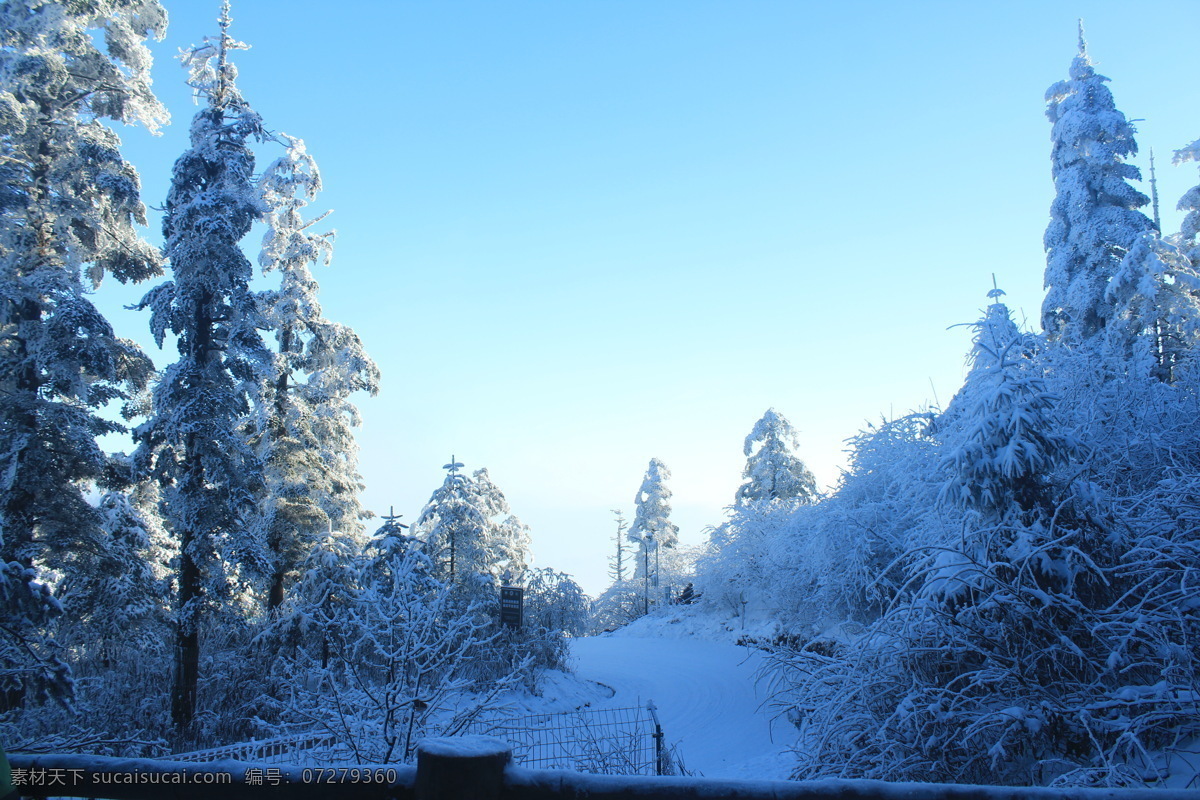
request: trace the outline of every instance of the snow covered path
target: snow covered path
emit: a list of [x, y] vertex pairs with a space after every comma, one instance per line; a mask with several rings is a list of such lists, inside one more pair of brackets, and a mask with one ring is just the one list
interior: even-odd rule
[[603, 706], [626, 707], [654, 700], [668, 745], [677, 745], [687, 768], [709, 777], [767, 778], [787, 778], [792, 759], [786, 748], [791, 742], [789, 726], [777, 723], [773, 740], [769, 715], [758, 708], [763, 699], [756, 694], [754, 676], [761, 654], [734, 645], [696, 639], [644, 638], [611, 634], [574, 640], [571, 645], [577, 677], [605, 684], [616, 692]]

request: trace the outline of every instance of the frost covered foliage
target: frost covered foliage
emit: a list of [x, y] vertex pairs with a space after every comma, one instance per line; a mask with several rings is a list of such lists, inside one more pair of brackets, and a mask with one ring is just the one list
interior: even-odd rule
[[[1141, 785], [1165, 776], [1163, 759], [1200, 733], [1200, 528], [1194, 509], [1200, 471], [1200, 398], [1193, 352], [1200, 318], [1200, 275], [1192, 259], [1197, 225], [1190, 215], [1180, 236], [1163, 238], [1137, 209], [1147, 201], [1126, 182], [1138, 174], [1124, 159], [1137, 151], [1129, 127], [1080, 44], [1069, 78], [1049, 91], [1056, 196], [1046, 237], [1048, 294], [1043, 310], [1044, 339], [1017, 329], [997, 289], [975, 332], [966, 381], [944, 412], [900, 419], [855, 439], [851, 467], [830, 499], [774, 518], [765, 514], [725, 541], [702, 577], [742, 588], [786, 624], [790, 637], [775, 650], [769, 672], [781, 712], [801, 728], [797, 778], [830, 776], [1013, 784]], [[1200, 208], [1192, 191], [1180, 207]]]
[[416, 539], [389, 533], [371, 542], [359, 567], [346, 571], [346, 559], [332, 551], [315, 551], [306, 562], [297, 597], [285, 604], [279, 625], [290, 631], [290, 646], [285, 645], [275, 666], [282, 687], [274, 705], [285, 724], [328, 733], [360, 763], [397, 763], [414, 761], [417, 741], [426, 736], [453, 735], [496, 703], [496, 697], [518, 681], [514, 674], [480, 685], [469, 674], [495, 638], [472, 608], [460, 609], [451, 600], [450, 589], [434, 577], [434, 565]]
[[249, 435], [264, 466], [262, 516], [272, 563], [267, 603], [273, 610], [283, 602], [285, 589], [306, 554], [328, 529], [360, 535], [365, 512], [357, 501], [362, 482], [357, 470], [357, 447], [352, 430], [362, 422], [349, 396], [356, 391], [378, 392], [379, 372], [353, 329], [324, 319], [317, 296], [318, 285], [309, 268], [316, 263], [329, 263], [332, 255], [331, 234], [313, 234], [308, 229], [318, 220], [306, 221], [302, 212], [322, 188], [318, 167], [299, 139], [285, 137], [288, 151], [266, 170], [259, 183], [266, 211], [267, 231], [259, 261], [265, 271], [279, 271], [281, 287], [261, 296], [263, 318], [274, 334], [277, 345], [273, 377], [267, 384]]
[[[1179, 243], [1186, 256], [1195, 264], [1200, 263], [1200, 244], [1197, 240], [1197, 236], [1200, 232], [1200, 184], [1188, 190], [1180, 199], [1177, 206], [1178, 210], [1186, 212], [1179, 234]], [[1175, 151], [1172, 163], [1200, 162], [1200, 138], [1185, 147]]]
[[1055, 83], [1046, 92], [1047, 114], [1052, 124], [1052, 173], [1056, 190], [1044, 243], [1047, 253], [1045, 284], [1048, 291], [1042, 307], [1042, 326], [1050, 336], [1077, 345], [1101, 332], [1111, 318], [1111, 302], [1106, 296], [1106, 288], [1123, 258], [1141, 234], [1154, 230], [1152, 221], [1136, 209], [1148, 204], [1148, 198], [1126, 182], [1141, 177], [1138, 169], [1124, 160], [1137, 152], [1133, 127], [1115, 106], [1105, 77], [1096, 73], [1080, 31], [1079, 53], [1072, 62], [1068, 80]]
[[671, 508], [670, 504], [671, 492], [665, 483], [670, 477], [670, 471], [660, 459], [652, 458], [634, 500], [635, 516], [627, 534], [627, 539], [637, 545], [637, 550], [634, 554], [634, 579], [645, 577], [648, 568], [653, 576], [655, 568], [654, 560], [657, 554], [661, 562], [661, 554], [657, 552], [660, 548], [669, 549], [675, 546], [678, 536], [678, 527], [670, 521]]
[[[549, 607], [531, 593], [536, 589], [549, 592], [547, 603], [564, 602], [560, 620], [537, 616], [518, 631], [501, 630], [489, 644], [481, 648], [466, 674], [483, 683], [514, 672], [526, 687], [536, 689], [537, 669], [563, 667], [567, 653], [563, 629], [546, 623], [553, 621], [572, 622], [573, 610], [568, 598], [575, 581], [559, 573], [528, 570], [529, 530], [512, 512], [502, 491], [494, 484], [485, 468], [467, 475], [458, 471], [464, 465], [452, 460], [445, 480], [422, 511], [413, 530], [431, 560], [434, 577], [449, 586], [451, 606], [462, 613], [470, 613], [491, 631], [499, 622], [499, 587], [527, 585], [526, 601], [550, 613]], [[529, 657], [522, 661], [515, 654], [524, 653]]]
[[0, 565], [0, 599], [5, 615], [5, 635], [0, 640], [0, 665], [4, 666], [0, 674], [0, 721], [9, 721], [18, 714], [23, 706], [36, 706], [52, 698], [64, 703], [73, 694], [74, 686], [70, 669], [63, 657], [61, 645], [47, 634], [47, 629], [62, 612], [62, 606], [54, 597], [49, 586], [38, 580], [37, 572], [14, 561]]
[[103, 550], [78, 554], [75, 565], [58, 584], [58, 595], [71, 613], [63, 628], [63, 638], [87, 654], [75, 659], [76, 663], [89, 662], [94, 671], [108, 669], [133, 657], [147, 659], [162, 655], [166, 649], [171, 591], [168, 570], [173, 548], [151, 509], [144, 506], [146, 494], [154, 495], [153, 486], [141, 487], [134, 496], [112, 491], [101, 498], [98, 505], [105, 533]]
[[229, 19], [226, 8], [219, 37], [182, 54], [194, 88], [203, 105], [191, 124], [191, 146], [176, 162], [163, 220], [164, 248], [174, 279], [149, 291], [139, 307], [151, 309], [150, 327], [160, 348], [168, 332], [176, 335], [179, 359], [166, 369], [154, 391], [151, 417], [138, 430], [137, 464], [163, 485], [162, 510], [168, 529], [179, 543], [177, 631], [173, 718], [180, 728], [187, 726], [195, 715], [203, 622], [222, 606], [228, 607], [243, 581], [268, 569], [261, 531], [255, 525], [255, 500], [262, 473], [259, 459], [245, 439], [240, 424], [262, 392], [261, 386], [270, 366], [270, 356], [258, 331], [264, 321], [249, 286], [252, 270], [238, 243], [264, 215], [258, 191], [252, 180], [255, 160], [249, 144], [266, 136], [261, 120], [238, 92], [228, 53], [241, 46], [228, 36]]
[[9, 740], [8, 745], [20, 750], [58, 752], [84, 749], [97, 754], [127, 756], [158, 755], [163, 744], [161, 733], [169, 727], [169, 707], [171, 586], [168, 567], [174, 551], [155, 514], [156, 496], [154, 484], [145, 484], [128, 493], [109, 492], [98, 503], [104, 533], [102, 550], [75, 553], [72, 565], [55, 589], [67, 611], [57, 625], [57, 637], [70, 661], [75, 682], [75, 697], [70, 709], [40, 708], [15, 724], [21, 742]]
[[1112, 317], [1105, 331], [1106, 352], [1114, 371], [1138, 378], [1149, 376], [1167, 383], [1173, 383], [1200, 336], [1200, 277], [1195, 264], [1172, 243], [1159, 237], [1155, 231], [1140, 236], [1123, 259], [1106, 292], [1106, 298], [1113, 304]]
[[929, 435], [929, 414], [914, 414], [873, 425], [851, 440], [850, 463], [835, 492], [817, 504], [757, 503], [733, 508], [730, 519], [712, 530], [708, 552], [699, 560], [697, 584], [708, 607], [734, 613], [767, 613], [791, 633], [805, 637], [843, 619], [868, 620], [878, 616], [902, 583], [894, 562], [904, 552], [913, 528], [938, 515], [934, 509], [938, 488], [936, 443]]
[[61, 569], [64, 555], [102, 539], [101, 517], [84, 501], [82, 483], [115, 480], [95, 437], [124, 427], [96, 413], [113, 402], [123, 403], [147, 384], [153, 366], [134, 343], [118, 338], [87, 295], [108, 272], [122, 282], [140, 281], [160, 272], [160, 255], [138, 236], [134, 225], [146, 223], [137, 173], [119, 152], [120, 141], [104, 121], [142, 125], [154, 131], [168, 116], [149, 88], [150, 54], [144, 38], [163, 35], [167, 17], [157, 0], [107, 0], [74, 4], [8, 0], [0, 4], [0, 377], [0, 560], [9, 602], [0, 605], [0, 671], [10, 682], [0, 708], [21, 702], [24, 680], [31, 698], [49, 689], [59, 697], [70, 689], [64, 672], [44, 658], [54, 649], [45, 636], [44, 568]]
[[463, 464], [453, 461], [445, 467], [448, 471], [444, 484], [435, 491], [418, 518], [413, 532], [424, 541], [438, 577], [456, 588], [467, 603], [497, 603], [497, 582], [519, 583], [525, 571], [529, 544], [528, 529], [511, 511], [503, 494], [491, 480], [485, 468], [468, 475], [458, 472]]
[[587, 629], [590, 601], [580, 586], [567, 574], [548, 568], [530, 569], [526, 576], [525, 624], [553, 631], [561, 631], [572, 636], [582, 635]]
[[[977, 324], [969, 378], [935, 429], [941, 470], [939, 513], [956, 524], [934, 517], [913, 520], [902, 559], [903, 579], [888, 610], [859, 637], [821, 638], [773, 654], [777, 701], [802, 730], [798, 775], [1017, 784], [1138, 784], [1158, 768], [1150, 755], [1200, 732], [1194, 686], [1197, 673], [1197, 528], [1184, 512], [1191, 482], [1105, 478], [1126, 439], [1108, 441], [1089, 419], [1099, 410], [1117, 430], [1154, 426], [1178, 449], [1170, 456], [1159, 449], [1157, 466], [1145, 445], [1121, 456], [1163, 477], [1200, 456], [1196, 435], [1179, 422], [1191, 416], [1196, 400], [1146, 375], [1139, 389], [1111, 389], [1090, 403], [1066, 402], [1053, 389], [1071, 370], [1101, 366], [1087, 359], [1046, 360], [1035, 339], [1017, 330], [1005, 305], [996, 301]], [[1053, 383], [1046, 374], [1049, 363], [1059, 370]], [[1074, 379], [1075, 387], [1098, 385]]]
[[615, 580], [591, 604], [591, 613], [590, 633], [594, 634], [618, 629], [642, 616], [648, 608], [648, 601], [644, 596], [643, 580]]
[[788, 419], [769, 408], [744, 439], [743, 453], [748, 458], [742, 475], [747, 480], [737, 490], [729, 519], [710, 530], [709, 547], [701, 558], [702, 581], [710, 604], [723, 605], [739, 614], [743, 613], [751, 595], [761, 594], [754, 589], [770, 559], [765, 549], [768, 541], [783, 538], [782, 529], [790, 521], [791, 513], [799, 506], [814, 503], [819, 497], [814, 477], [796, 453], [800, 442]]
[[1018, 330], [1007, 307], [997, 299], [1004, 293], [994, 289], [988, 296], [995, 299], [976, 326], [973, 348], [969, 358], [972, 367], [964, 386], [951, 404], [941, 436], [948, 446], [942, 462], [954, 476], [943, 485], [941, 499], [975, 512], [985, 521], [998, 522], [1018, 511], [1029, 511], [1047, 504], [1046, 483], [1055, 465], [1067, 458], [1073, 442], [1056, 430], [1051, 413], [1059, 398], [1048, 390], [1040, 366], [1034, 359], [1035, 338]]

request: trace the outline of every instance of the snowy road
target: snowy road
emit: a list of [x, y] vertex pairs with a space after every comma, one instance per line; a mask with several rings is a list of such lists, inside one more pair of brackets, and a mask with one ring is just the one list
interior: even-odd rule
[[760, 654], [733, 645], [695, 639], [664, 639], [609, 635], [573, 640], [572, 647], [577, 677], [607, 685], [616, 691], [614, 696], [603, 703], [610, 707], [628, 707], [651, 700], [655, 701], [668, 745], [676, 744], [687, 768], [709, 777], [787, 778], [792, 757], [784, 751], [791, 741], [787, 724], [776, 723], [773, 741], [769, 715], [758, 708], [763, 699], [756, 694], [754, 677]]

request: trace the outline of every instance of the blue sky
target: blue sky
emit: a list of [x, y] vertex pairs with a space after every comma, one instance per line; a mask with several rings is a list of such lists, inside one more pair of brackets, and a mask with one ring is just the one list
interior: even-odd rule
[[[1065, 75], [1075, 49], [1076, 17], [1084, 16], [1091, 52], [1126, 116], [1139, 120], [1140, 167], [1156, 148], [1166, 231], [1178, 227], [1175, 201], [1198, 179], [1194, 166], [1171, 167], [1170, 151], [1200, 137], [1194, 58], [1200, 3], [1046, 2], [965, 3], [643, 2], [411, 2], [240, 0], [231, 33], [253, 46], [237, 56], [242, 92], [272, 129], [305, 139], [327, 186], [317, 203], [338, 233], [333, 266], [318, 270], [326, 316], [355, 327], [384, 373], [381, 396], [362, 400], [361, 460], [368, 508], [416, 517], [453, 453], [470, 468], [486, 466], [532, 532], [536, 563], [573, 573], [593, 595], [605, 586], [614, 507], [632, 517], [632, 500], [651, 456], [668, 464], [682, 541], [699, 543], [703, 526], [718, 523], [740, 480], [742, 439], [762, 412], [773, 405], [801, 431], [802, 453], [824, 486], [836, 483], [848, 439], [867, 421], [949, 399], [962, 380], [969, 333], [952, 325], [977, 319], [994, 272], [1012, 307], [1036, 325], [1042, 294], [1042, 237], [1052, 193], [1043, 91]], [[125, 154], [140, 168], [146, 203], [160, 206], [194, 108], [173, 53], [216, 29], [217, 0], [163, 0], [172, 18], [167, 40], [156, 45], [155, 88], [174, 116], [162, 137], [124, 130]], [[121, 334], [141, 339], [161, 366], [173, 359], [148, 340], [146, 314], [119, 309], [146, 289], [108, 283], [97, 297]], [[256, 258], [257, 235], [245, 247]]]

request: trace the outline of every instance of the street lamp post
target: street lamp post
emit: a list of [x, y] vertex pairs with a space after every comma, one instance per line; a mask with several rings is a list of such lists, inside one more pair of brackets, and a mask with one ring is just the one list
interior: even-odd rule
[[661, 583], [660, 578], [661, 571], [660, 570], [660, 549], [657, 545], [655, 548], [655, 559], [656, 563], [654, 579], [654, 585], [656, 589], [660, 588]]
[[643, 549], [644, 567], [644, 615], [648, 613], [650, 579], [649, 560], [649, 550], [654, 544], [654, 530], [651, 528], [644, 536], [646, 545]]

